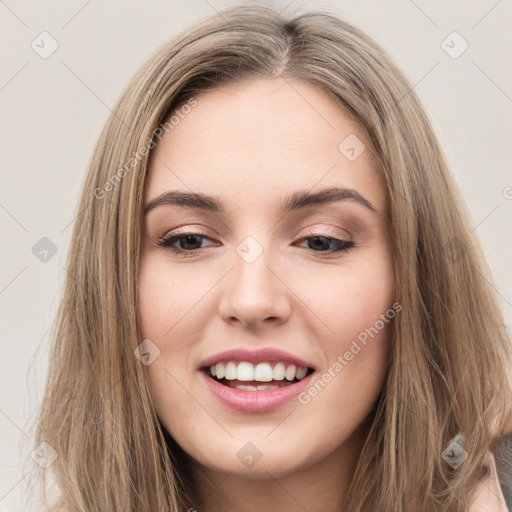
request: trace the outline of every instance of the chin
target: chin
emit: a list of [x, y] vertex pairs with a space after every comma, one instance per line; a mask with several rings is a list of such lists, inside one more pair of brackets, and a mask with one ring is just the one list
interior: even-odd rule
[[[286, 436], [288, 443], [285, 447], [283, 437], [272, 440], [266, 440], [262, 437], [243, 438], [253, 440], [241, 441], [239, 437], [222, 443], [211, 443], [216, 445], [214, 452], [210, 452], [212, 445], [204, 446], [197, 457], [192, 453], [192, 457], [202, 466], [219, 473], [236, 475], [246, 478], [258, 480], [267, 480], [271, 478], [281, 478], [306, 468], [310, 465], [315, 464], [324, 454], [314, 447], [310, 447], [310, 453], [304, 453], [299, 447], [304, 444], [300, 442], [289, 444], [290, 437]], [[270, 431], [267, 427], [265, 435]]]

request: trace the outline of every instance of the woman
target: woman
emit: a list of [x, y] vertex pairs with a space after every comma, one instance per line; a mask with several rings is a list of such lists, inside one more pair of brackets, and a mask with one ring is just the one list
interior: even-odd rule
[[383, 50], [356, 28], [326, 13], [308, 13], [289, 20], [270, 7], [247, 6], [228, 9], [192, 28], [164, 47], [137, 73], [121, 97], [100, 138], [84, 185], [69, 255], [68, 274], [57, 325], [48, 381], [37, 433], [37, 443], [47, 442], [58, 455], [50, 467], [62, 494], [54, 510], [87, 511], [222, 510], [464, 511], [487, 506], [506, 510], [495, 472], [492, 449], [512, 428], [508, 371], [512, 355], [500, 313], [488, 283], [489, 275], [429, 121], [411, 86]]

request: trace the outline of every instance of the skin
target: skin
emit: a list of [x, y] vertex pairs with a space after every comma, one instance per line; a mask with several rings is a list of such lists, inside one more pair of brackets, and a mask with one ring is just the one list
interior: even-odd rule
[[508, 508], [499, 481], [494, 455], [490, 452], [488, 452], [482, 465], [488, 467], [488, 475], [479, 484], [475, 490], [469, 512], [508, 512]]
[[[319, 375], [328, 370], [364, 329], [372, 326], [394, 303], [394, 270], [388, 229], [386, 196], [362, 130], [334, 100], [316, 86], [288, 79], [260, 79], [241, 84], [224, 85], [196, 97], [198, 105], [163, 138], [153, 152], [145, 194], [146, 203], [170, 189], [218, 196], [226, 205], [224, 215], [170, 204], [156, 207], [147, 214], [139, 286], [141, 333], [158, 347], [160, 354], [148, 367], [151, 392], [160, 421], [195, 462], [196, 506], [201, 512], [222, 510], [339, 511], [343, 502], [339, 496], [347, 488], [367, 432], [363, 422], [377, 401], [388, 364], [391, 322], [386, 324], [306, 406], [295, 399], [273, 412], [250, 414], [230, 410], [213, 398], [197, 370], [204, 359], [230, 348], [277, 348], [312, 363]], [[356, 190], [373, 205], [377, 213], [353, 200], [343, 200], [282, 215], [279, 210], [281, 199], [298, 190], [318, 191], [331, 185]], [[206, 235], [188, 250], [194, 254], [186, 258], [156, 244], [162, 237], [180, 231]], [[303, 239], [308, 236], [328, 236], [356, 243], [349, 251], [329, 254]], [[349, 134], [355, 134], [367, 147], [355, 161], [348, 160], [337, 147]], [[255, 238], [264, 252], [250, 265], [235, 250], [248, 235]], [[236, 454], [250, 440], [260, 450], [261, 460], [247, 468]]]

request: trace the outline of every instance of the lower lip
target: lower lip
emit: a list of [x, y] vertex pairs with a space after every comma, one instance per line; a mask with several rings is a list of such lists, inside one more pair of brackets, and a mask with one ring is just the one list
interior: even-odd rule
[[313, 373], [293, 384], [270, 390], [252, 391], [246, 391], [226, 386], [209, 377], [204, 371], [200, 371], [208, 389], [221, 404], [235, 411], [247, 413], [264, 413], [272, 411], [281, 407], [288, 403], [305, 389], [311, 380]]

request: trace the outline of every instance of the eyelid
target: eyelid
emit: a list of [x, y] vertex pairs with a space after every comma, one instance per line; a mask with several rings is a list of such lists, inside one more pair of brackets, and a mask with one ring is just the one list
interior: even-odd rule
[[337, 238], [346, 241], [352, 241], [352, 237], [350, 233], [345, 230], [337, 230], [331, 227], [324, 227], [316, 229], [311, 228], [307, 228], [305, 234], [301, 238], [309, 236], [325, 236]]
[[190, 227], [195, 225], [188, 225], [178, 228], [174, 228], [167, 231], [160, 236], [159, 239], [165, 239], [171, 236], [177, 236], [191, 234], [204, 236], [210, 238], [215, 238], [210, 234], [208, 234], [211, 230], [203, 226], [197, 227], [197, 231]]

